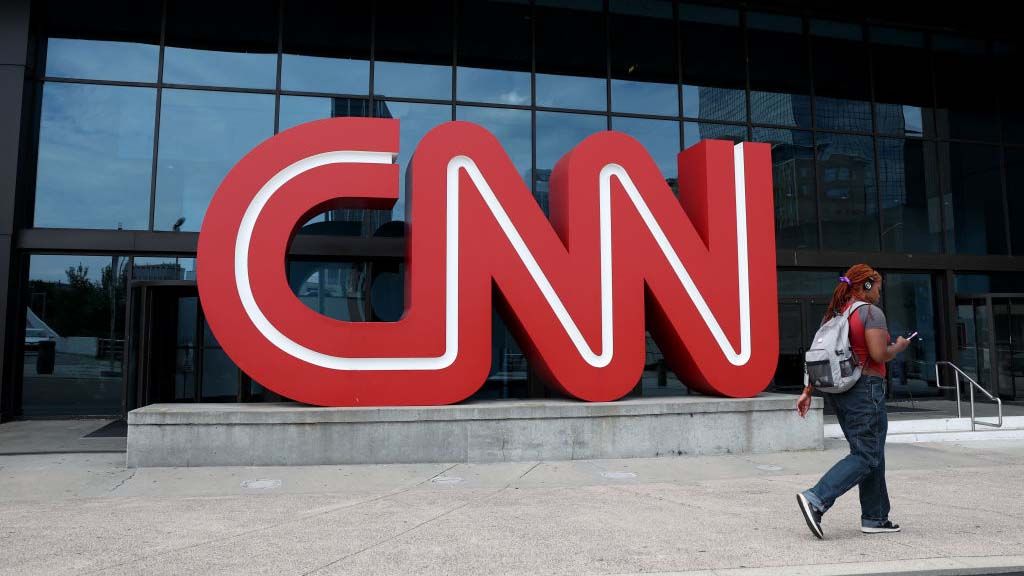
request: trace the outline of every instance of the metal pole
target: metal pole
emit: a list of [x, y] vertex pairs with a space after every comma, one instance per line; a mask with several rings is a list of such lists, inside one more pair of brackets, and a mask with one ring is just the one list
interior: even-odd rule
[[956, 388], [956, 397], [957, 404], [958, 418], [962, 418], [961, 405], [961, 395], [960, 384], [959, 371], [955, 369], [954, 371], [956, 379], [955, 378]]
[[970, 397], [971, 417], [971, 421], [972, 431], [976, 431], [975, 416], [974, 388], [973, 383], [970, 387]]

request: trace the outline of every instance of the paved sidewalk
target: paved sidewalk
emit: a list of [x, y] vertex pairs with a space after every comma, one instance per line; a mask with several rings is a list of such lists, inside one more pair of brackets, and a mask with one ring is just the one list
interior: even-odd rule
[[0, 456], [0, 574], [488, 574], [614, 574], [665, 573], [748, 576], [758, 575], [899, 573], [972, 574], [1024, 571], [1024, 440], [892, 445], [886, 447], [894, 518], [905, 532], [888, 535], [861, 535], [855, 490], [842, 499], [824, 520], [827, 541], [814, 540], [796, 509], [794, 493], [809, 485], [847, 450], [843, 441], [829, 441], [825, 451], [757, 455], [471, 465], [399, 465], [268, 468], [124, 469], [124, 454], [109, 453]]

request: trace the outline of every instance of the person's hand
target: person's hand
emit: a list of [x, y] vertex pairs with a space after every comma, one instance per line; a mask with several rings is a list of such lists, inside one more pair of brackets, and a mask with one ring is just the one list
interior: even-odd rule
[[803, 392], [797, 400], [796, 405], [796, 410], [800, 417], [804, 418], [809, 410], [811, 406], [812, 397], [810, 392], [811, 388], [805, 388]]
[[897, 339], [894, 345], [896, 350], [896, 353], [900, 353], [904, 351], [908, 348], [911, 343], [911, 341], [901, 336], [897, 338]]

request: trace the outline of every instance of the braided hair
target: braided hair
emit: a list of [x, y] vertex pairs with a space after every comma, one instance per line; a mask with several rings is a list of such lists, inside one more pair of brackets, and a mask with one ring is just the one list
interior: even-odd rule
[[854, 296], [855, 291], [861, 289], [866, 281], [878, 282], [882, 279], [879, 273], [866, 264], [856, 264], [847, 270], [836, 287], [823, 319], [823, 323], [841, 313]]

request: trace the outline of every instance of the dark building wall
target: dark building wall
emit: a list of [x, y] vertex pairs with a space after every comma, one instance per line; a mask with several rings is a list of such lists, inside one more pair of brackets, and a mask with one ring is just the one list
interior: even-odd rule
[[14, 241], [18, 223], [16, 206], [19, 162], [22, 140], [23, 101], [26, 88], [26, 65], [28, 52], [30, 0], [8, 0], [0, 4], [0, 422], [13, 416], [15, 400], [13, 363], [4, 360], [13, 357], [14, 336], [17, 332], [17, 309], [14, 304], [19, 276], [16, 272], [17, 262], [14, 251]]

